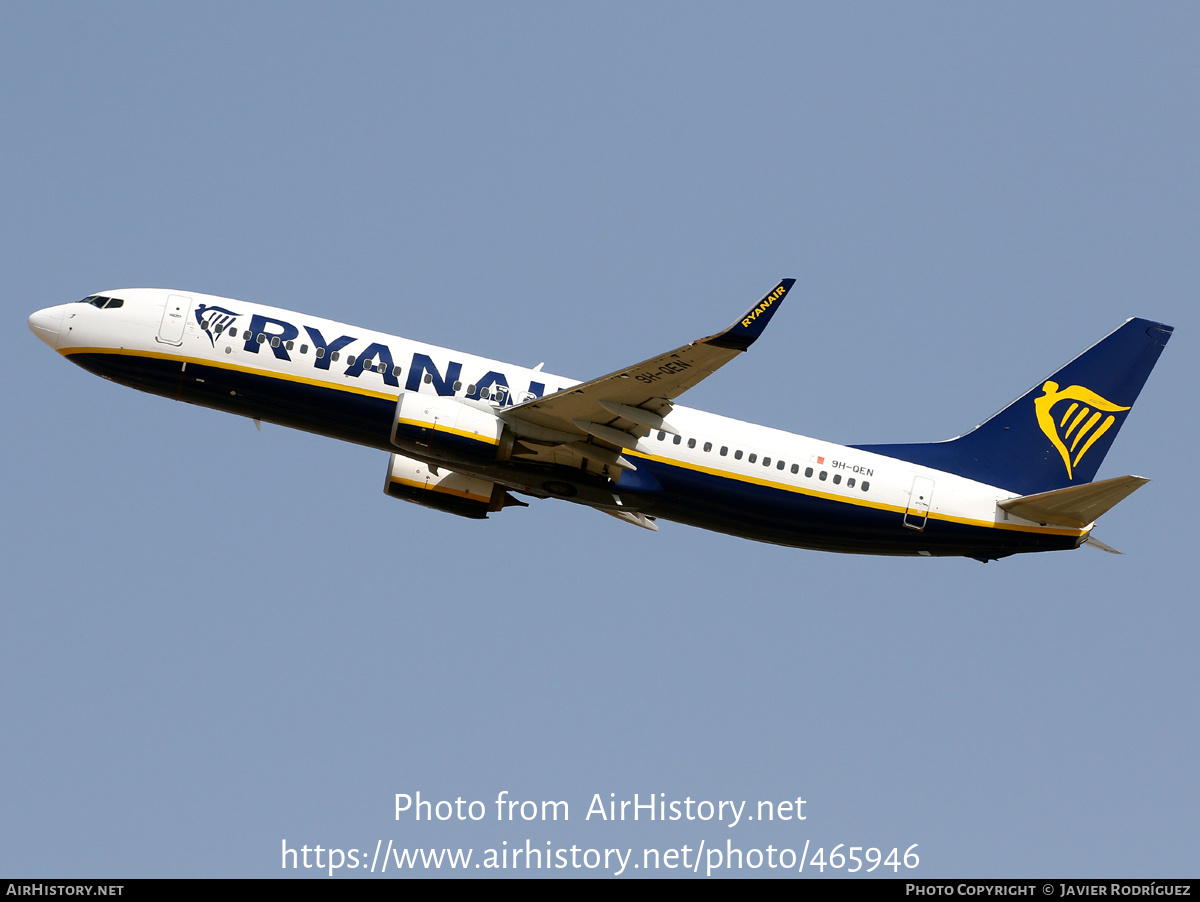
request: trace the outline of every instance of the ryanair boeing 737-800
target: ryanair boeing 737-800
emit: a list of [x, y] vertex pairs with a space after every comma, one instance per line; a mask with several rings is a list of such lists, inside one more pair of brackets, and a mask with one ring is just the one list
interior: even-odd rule
[[390, 452], [384, 491], [396, 498], [475, 519], [524, 502], [513, 495], [567, 499], [653, 531], [661, 518], [781, 545], [857, 553], [971, 557], [985, 562], [1021, 552], [1076, 548], [1087, 542], [1112, 551], [1089, 534], [1097, 518], [1148, 480], [1134, 475], [1092, 481], [1172, 331], [1172, 327], [1134, 317], [980, 426], [955, 439], [932, 443], [843, 446], [680, 406], [678, 397], [755, 343], [795, 282], [784, 278], [726, 330], [585, 383], [459, 352], [277, 308], [188, 292], [148, 289], [108, 291], [33, 313], [28, 325], [41, 340], [91, 373], [145, 391]]

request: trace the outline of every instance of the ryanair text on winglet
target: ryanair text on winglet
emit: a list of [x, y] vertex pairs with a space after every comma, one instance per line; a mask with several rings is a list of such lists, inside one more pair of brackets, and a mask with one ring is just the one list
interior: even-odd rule
[[763, 312], [769, 308], [774, 302], [782, 297], [786, 292], [785, 286], [781, 285], [773, 291], [756, 307], [742, 320], [743, 327], [749, 327], [752, 322]]

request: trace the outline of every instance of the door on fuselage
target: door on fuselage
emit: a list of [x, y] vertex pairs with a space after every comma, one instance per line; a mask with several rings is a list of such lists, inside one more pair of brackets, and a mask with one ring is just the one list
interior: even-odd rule
[[177, 346], [181, 345], [187, 318], [190, 313], [193, 298], [175, 294], [168, 296], [157, 337], [159, 342]]
[[908, 505], [904, 515], [903, 526], [922, 532], [926, 524], [930, 508], [934, 486], [934, 480], [921, 476], [915, 476], [913, 482]]

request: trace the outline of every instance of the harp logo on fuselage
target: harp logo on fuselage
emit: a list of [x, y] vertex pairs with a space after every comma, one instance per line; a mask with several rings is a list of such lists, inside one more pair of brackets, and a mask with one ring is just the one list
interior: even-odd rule
[[222, 331], [231, 326], [239, 314], [218, 306], [201, 303], [194, 312], [195, 319], [209, 339], [211, 344], [215, 347], [215, 339], [212, 330]]
[[[1114, 425], [1116, 412], [1128, 411], [1129, 407], [1117, 405], [1081, 385], [1073, 385], [1061, 390], [1056, 382], [1047, 380], [1042, 387], [1044, 394], [1033, 401], [1038, 424], [1062, 458], [1069, 479], [1073, 479], [1073, 472], [1089, 449]], [[1053, 409], [1060, 401], [1067, 404], [1060, 412]]]

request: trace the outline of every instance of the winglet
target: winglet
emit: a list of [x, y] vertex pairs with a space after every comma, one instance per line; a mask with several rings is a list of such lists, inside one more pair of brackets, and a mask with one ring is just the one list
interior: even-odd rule
[[737, 321], [722, 332], [701, 340], [715, 347], [744, 351], [761, 335], [777, 308], [797, 280], [785, 277]]

